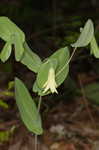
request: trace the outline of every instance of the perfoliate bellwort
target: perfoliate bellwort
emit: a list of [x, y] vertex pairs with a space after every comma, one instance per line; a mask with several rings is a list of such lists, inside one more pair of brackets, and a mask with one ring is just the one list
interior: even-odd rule
[[55, 71], [53, 67], [52, 66], [49, 70], [48, 74], [48, 78], [44, 85], [43, 86], [44, 89], [43, 93], [47, 92], [49, 90], [49, 88], [52, 93], [55, 93], [53, 92], [58, 93], [56, 89], [57, 85], [55, 79]]

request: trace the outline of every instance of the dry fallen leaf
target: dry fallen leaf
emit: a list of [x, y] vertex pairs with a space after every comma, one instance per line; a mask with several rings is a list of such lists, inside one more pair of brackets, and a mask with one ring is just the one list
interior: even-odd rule
[[74, 144], [70, 144], [72, 143], [68, 144], [64, 143], [66, 142], [62, 142], [58, 143], [53, 143], [55, 144], [51, 145], [50, 150], [76, 150]]

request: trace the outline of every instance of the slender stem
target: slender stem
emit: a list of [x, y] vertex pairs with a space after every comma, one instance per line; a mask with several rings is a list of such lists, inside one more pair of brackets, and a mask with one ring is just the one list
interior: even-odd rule
[[76, 51], [77, 47], [75, 47], [67, 63], [66, 62], [66, 67], [70, 62], [71, 60], [74, 55], [75, 51]]
[[38, 113], [40, 110], [42, 100], [42, 96], [40, 96], [39, 98], [38, 109]]
[[37, 136], [35, 133], [35, 150], [39, 149], [38, 148], [38, 144], [37, 139], [38, 141]]
[[61, 72], [63, 71], [65, 67], [69, 64], [71, 60], [74, 55], [75, 51], [76, 51], [77, 47], [75, 47], [69, 59], [62, 69], [56, 74], [57, 77], [60, 73]]
[[[38, 148], [38, 137], [35, 133], [35, 150], [39, 149]], [[38, 109], [38, 114], [39, 112], [41, 107], [42, 97], [41, 95], [39, 98]]]

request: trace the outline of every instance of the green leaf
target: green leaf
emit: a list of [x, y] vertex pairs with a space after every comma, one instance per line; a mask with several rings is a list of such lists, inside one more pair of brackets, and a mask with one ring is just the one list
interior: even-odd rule
[[24, 123], [28, 129], [30, 131], [38, 135], [42, 134], [43, 132], [43, 130], [41, 126], [41, 121], [40, 114], [39, 114], [35, 104], [28, 91], [24, 84], [23, 85], [22, 81], [17, 78], [15, 78], [15, 95], [17, 106], [18, 106], [21, 117]]
[[[23, 44], [25, 40], [25, 36], [23, 32], [24, 31], [22, 31], [9, 19], [7, 18], [9, 17], [0, 17], [0, 37], [5, 41], [8, 43], [8, 42], [15, 45], [15, 57], [18, 62], [20, 60], [22, 56], [24, 51]], [[11, 51], [10, 49], [9, 51], [9, 47], [8, 49], [7, 47], [3, 53], [2, 51], [3, 55], [5, 54], [7, 58], [5, 59], [4, 57], [4, 60], [2, 55], [2, 58], [4, 62], [8, 59], [8, 54], [7, 56], [8, 52], [10, 55]], [[8, 46], [10, 47], [10, 45]]]
[[8, 90], [10, 90], [14, 88], [14, 81], [9, 81], [8, 86]]
[[30, 70], [36, 73], [37, 73], [42, 63], [40, 57], [32, 51], [29, 47], [25, 41], [24, 46], [24, 50], [25, 48], [24, 54], [21, 60], [21, 64], [22, 63], [27, 66]]
[[39, 87], [37, 85], [36, 80], [33, 85], [33, 90], [35, 93], [39, 91]]
[[68, 61], [70, 56], [69, 52], [68, 47], [64, 47], [66, 48], [62, 48], [57, 51], [51, 56], [50, 57], [50, 58], [54, 58], [57, 59], [58, 65], [56, 69], [56, 82], [58, 86], [61, 85], [67, 76], [69, 71], [69, 64], [67, 64]]
[[43, 66], [41, 66], [37, 76], [37, 78], [33, 86], [33, 90], [34, 92], [38, 92], [38, 96], [39, 95], [43, 96], [48, 94], [52, 92], [49, 91], [45, 93], [43, 93], [43, 88], [42, 88], [45, 82], [46, 80], [47, 82], [49, 67], [50, 69], [50, 63], [54, 64], [53, 67], [54, 65], [55, 73], [55, 80], [58, 86], [61, 85], [66, 78], [68, 74], [69, 70], [69, 64], [67, 64], [68, 61], [70, 56], [69, 51], [67, 47], [63, 48], [62, 48], [57, 51], [52, 55], [48, 58], [46, 62], [41, 65]]
[[49, 69], [52, 67], [56, 70], [57, 64], [57, 60], [55, 59], [48, 59], [46, 62], [42, 63], [42, 64], [38, 72], [37, 77], [37, 83], [39, 88], [42, 89], [43, 87], [43, 86], [47, 80], [48, 78]]
[[17, 24], [15, 24], [7, 17], [2, 16], [1, 18], [0, 16], [0, 36], [3, 40], [8, 41], [10, 41], [13, 35], [14, 37], [17, 33], [18, 37], [20, 37], [21, 42], [24, 42], [25, 40], [25, 36], [22, 30], [19, 29], [16, 25]]
[[0, 143], [7, 142], [10, 140], [10, 136], [11, 136], [10, 130], [5, 131], [7, 130], [2, 131], [1, 129], [0, 134]]
[[43, 93], [43, 88], [40, 89], [38, 86], [37, 81], [38, 80], [36, 80], [33, 85], [33, 90], [32, 88], [33, 92], [38, 93], [38, 95], [43, 96], [48, 94], [49, 93], [51, 92], [49, 91], [45, 93]]
[[0, 99], [0, 107], [2, 107], [6, 109], [10, 108], [9, 107], [7, 103]]
[[70, 45], [73, 47], [83, 47], [88, 45], [92, 39], [92, 38], [94, 34], [94, 28], [93, 23], [89, 18], [85, 25], [82, 31], [81, 32], [81, 33], [77, 41], [73, 44]]
[[94, 35], [90, 43], [91, 53], [92, 55], [93, 53], [94, 57], [99, 58], [99, 48], [95, 38], [95, 37]]
[[84, 87], [84, 91], [87, 98], [93, 102], [94, 104], [98, 104], [99, 106], [99, 83], [94, 82], [94, 83], [89, 84]]
[[9, 42], [7, 42], [3, 48], [1, 52], [0, 57], [1, 61], [3, 62], [7, 61], [11, 54], [11, 43]]
[[25, 49], [24, 49], [23, 45], [20, 40], [19, 38], [15, 37], [15, 45], [14, 43], [15, 47], [15, 55], [16, 61], [20, 61], [20, 59], [21, 59]]
[[33, 90], [32, 88], [33, 92], [38, 93], [38, 95], [43, 96], [47, 95], [51, 93], [51, 91], [49, 90], [45, 93], [43, 93], [44, 89], [45, 88], [39, 88], [37, 81], [38, 80], [36, 80], [33, 85]]
[[45, 93], [43, 93], [44, 88], [43, 87], [43, 86], [47, 80], [48, 78], [49, 68], [50, 70], [51, 66], [56, 70], [57, 64], [57, 60], [55, 59], [48, 59], [43, 63], [42, 64], [37, 75], [37, 78], [35, 82], [34, 81], [33, 90], [34, 92], [38, 92], [38, 95], [43, 96], [48, 94], [52, 92], [49, 90]]

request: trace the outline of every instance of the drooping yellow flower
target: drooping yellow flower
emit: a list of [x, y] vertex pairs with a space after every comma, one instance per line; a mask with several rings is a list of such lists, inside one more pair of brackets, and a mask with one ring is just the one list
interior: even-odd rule
[[44, 90], [43, 93], [47, 92], [49, 90], [49, 88], [52, 93], [55, 93], [53, 92], [58, 93], [56, 89], [57, 85], [55, 79], [55, 71], [53, 67], [52, 67], [49, 69], [48, 78], [44, 85], [43, 86]]

